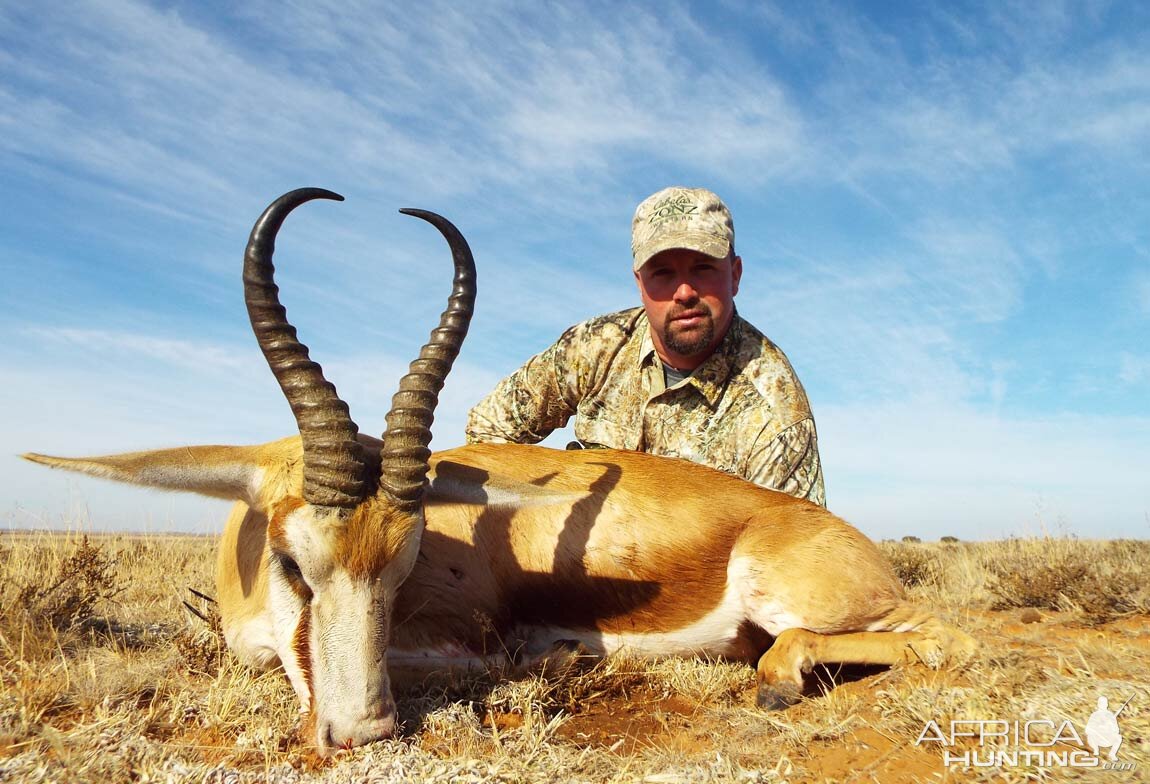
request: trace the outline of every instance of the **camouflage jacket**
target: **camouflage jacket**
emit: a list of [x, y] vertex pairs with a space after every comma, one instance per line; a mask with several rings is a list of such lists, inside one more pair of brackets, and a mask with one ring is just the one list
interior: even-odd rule
[[826, 506], [815, 424], [803, 389], [784, 353], [759, 331], [736, 314], [726, 337], [712, 356], [681, 382], [667, 389], [643, 308], [635, 308], [589, 320], [567, 330], [555, 343], [498, 384], [492, 392], [468, 413], [467, 442], [537, 443], [576, 415], [575, 434], [585, 444], [640, 451], [691, 460]]

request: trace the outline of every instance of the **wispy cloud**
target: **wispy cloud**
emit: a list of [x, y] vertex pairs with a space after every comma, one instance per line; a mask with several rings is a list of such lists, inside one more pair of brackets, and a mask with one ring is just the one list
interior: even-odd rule
[[1004, 3], [989, 8], [991, 34], [984, 23], [974, 34], [969, 21], [938, 10], [943, 25], [907, 29], [908, 37], [896, 38], [855, 12], [834, 9], [835, 19], [823, 19], [824, 34], [841, 64], [834, 77], [823, 85], [824, 99], [836, 107], [824, 117], [827, 123], [838, 123], [843, 109], [851, 119], [850, 135], [823, 123], [818, 132], [843, 140], [832, 160], [856, 176], [890, 173], [945, 182], [999, 172], [1016, 174], [1018, 166], [1057, 150], [1073, 160], [1088, 152], [1127, 157], [1150, 138], [1150, 57], [1135, 37], [1108, 40], [1107, 45], [1067, 51], [1068, 38], [1098, 28], [1102, 22], [1079, 9], [1068, 11], [1050, 3], [1005, 11]]
[[[48, 36], [69, 42], [57, 48], [55, 68], [14, 56], [6, 61], [4, 149], [29, 161], [65, 162], [117, 189], [202, 217], [239, 202], [247, 184], [310, 173], [319, 179], [381, 183], [438, 198], [495, 186], [523, 200], [537, 200], [539, 187], [550, 181], [555, 196], [583, 182], [582, 196], [612, 182], [614, 168], [636, 151], [700, 171], [740, 167], [740, 177], [761, 177], [796, 160], [801, 121], [773, 78], [745, 56], [700, 57], [686, 53], [711, 50], [716, 41], [679, 11], [663, 15], [634, 9], [625, 24], [607, 25], [567, 7], [523, 13], [462, 13], [448, 4], [432, 4], [398, 13], [349, 13], [348, 5], [248, 5], [241, 33], [206, 27], [194, 9], [162, 11], [138, 2], [109, 1], [38, 15], [21, 31], [9, 20], [9, 37], [35, 47]], [[261, 36], [277, 42], [257, 56], [247, 43]], [[287, 54], [302, 49], [312, 56], [305, 64]], [[203, 145], [211, 146], [213, 166], [200, 153]]]
[[936, 219], [927, 222], [913, 231], [912, 235], [921, 255], [908, 260], [911, 274], [923, 283], [919, 289], [950, 322], [980, 323], [1002, 321], [1020, 305], [1026, 266], [1003, 231], [994, 228], [963, 225], [956, 222]]
[[829, 254], [813, 260], [803, 251], [791, 250], [795, 265], [782, 270], [767, 270], [745, 285], [751, 302], [761, 298], [771, 301], [769, 327], [804, 370], [823, 380], [834, 379], [834, 396], [884, 400], [928, 399], [958, 403], [975, 397], [1003, 395], [1007, 365], [994, 356], [979, 357], [963, 335], [974, 325], [1000, 323], [1018, 311], [1029, 269], [1004, 232], [991, 224], [979, 226], [933, 218], [905, 228], [900, 236], [888, 237], [883, 248], [872, 248], [844, 257]]
[[23, 332], [29, 338], [50, 343], [64, 343], [80, 351], [106, 354], [111, 357], [144, 357], [165, 364], [212, 374], [246, 372], [251, 368], [251, 353], [239, 351], [229, 347], [201, 342], [160, 338], [144, 335], [102, 330], [36, 326], [24, 328]]

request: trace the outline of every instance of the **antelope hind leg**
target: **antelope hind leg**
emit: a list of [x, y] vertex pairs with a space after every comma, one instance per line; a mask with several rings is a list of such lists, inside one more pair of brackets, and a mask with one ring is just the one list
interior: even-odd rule
[[827, 663], [881, 665], [921, 662], [933, 669], [968, 658], [977, 647], [972, 637], [932, 619], [913, 631], [900, 632], [882, 631], [824, 635], [802, 629], [790, 629], [781, 633], [759, 660], [757, 668], [759, 686], [757, 700], [759, 707], [774, 710], [785, 708], [798, 702], [802, 697], [803, 678], [816, 664]]

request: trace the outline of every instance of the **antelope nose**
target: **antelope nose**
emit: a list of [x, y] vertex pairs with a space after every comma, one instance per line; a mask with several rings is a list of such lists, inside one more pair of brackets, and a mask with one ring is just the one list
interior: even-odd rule
[[393, 737], [396, 731], [396, 721], [394, 707], [381, 716], [356, 719], [348, 719], [334, 718], [320, 723], [317, 729], [318, 742], [321, 752], [326, 753], [341, 749], [348, 749]]

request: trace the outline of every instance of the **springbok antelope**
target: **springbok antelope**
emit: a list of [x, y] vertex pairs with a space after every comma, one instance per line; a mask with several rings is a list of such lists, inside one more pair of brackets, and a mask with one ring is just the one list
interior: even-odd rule
[[902, 588], [876, 546], [852, 526], [814, 504], [688, 462], [623, 451], [560, 451], [521, 445], [471, 445], [432, 455], [427, 447], [437, 395], [462, 343], [473, 308], [476, 272], [468, 245], [452, 224], [431, 212], [404, 210], [437, 226], [449, 243], [455, 263], [454, 289], [437, 328], [398, 386], [382, 441], [359, 434], [346, 407], [287, 321], [273, 278], [274, 240], [287, 214], [309, 199], [342, 197], [320, 189], [300, 189], [273, 202], [254, 225], [244, 258], [245, 296], [255, 335], [296, 417], [300, 435], [257, 446], [203, 446], [77, 459], [25, 454], [28, 460], [120, 481], [237, 500], [218, 551], [217, 590], [227, 643], [240, 658], [260, 668], [281, 664], [313, 724], [320, 752], [390, 737], [397, 728], [386, 660], [440, 666], [502, 655], [526, 660], [572, 642], [597, 655], [625, 649], [645, 657], [707, 655], [757, 661], [759, 705], [780, 709], [800, 699], [804, 673], [820, 662], [887, 664], [918, 660], [933, 667], [974, 650], [973, 639], [906, 601]]

